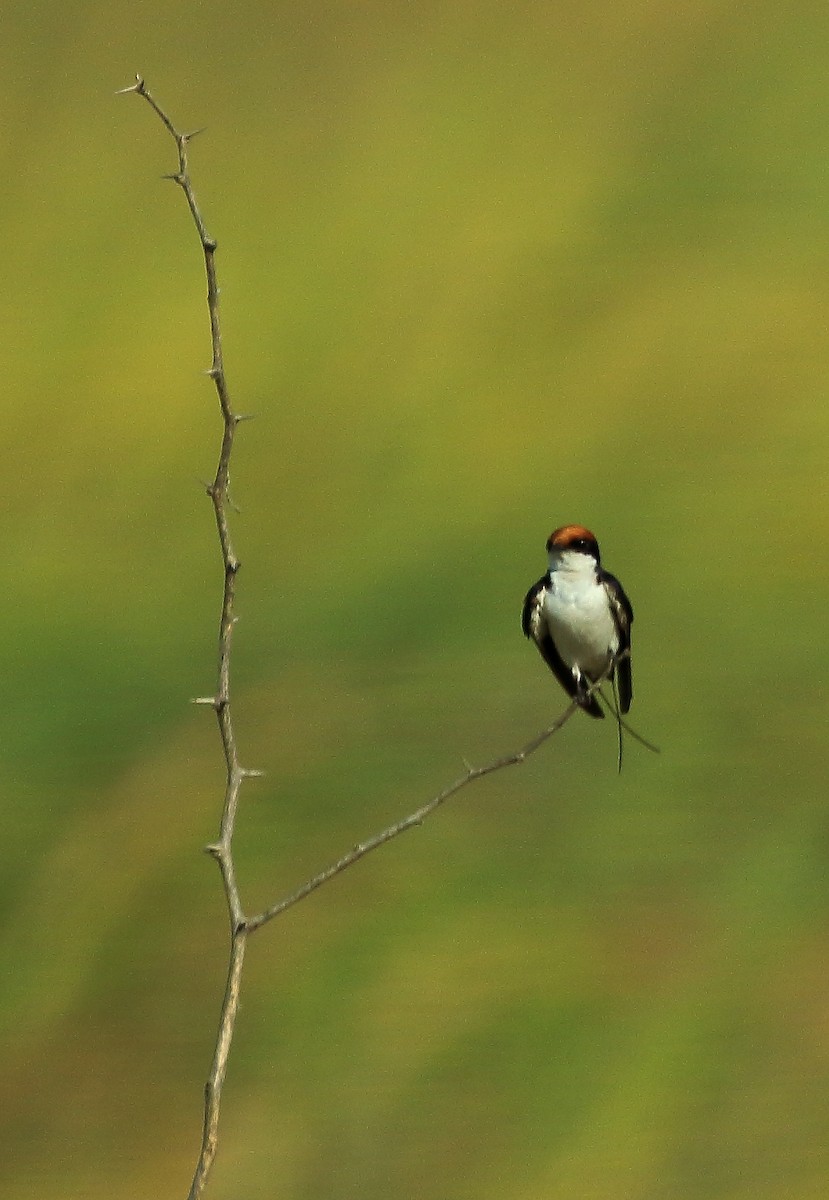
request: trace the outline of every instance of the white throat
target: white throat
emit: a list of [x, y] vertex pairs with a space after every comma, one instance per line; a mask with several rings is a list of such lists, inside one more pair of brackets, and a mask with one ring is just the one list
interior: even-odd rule
[[557, 550], [549, 552], [549, 568], [552, 578], [556, 580], [568, 579], [574, 581], [581, 581], [585, 584], [595, 584], [596, 580], [597, 564], [595, 559], [590, 555], [580, 551], [567, 549], [563, 551]]

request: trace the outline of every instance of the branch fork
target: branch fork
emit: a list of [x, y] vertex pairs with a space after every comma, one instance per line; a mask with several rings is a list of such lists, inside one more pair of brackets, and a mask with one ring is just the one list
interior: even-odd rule
[[[223, 363], [218, 287], [215, 268], [216, 240], [208, 235], [192, 186], [187, 157], [188, 144], [202, 129], [181, 133], [147, 88], [143, 77], [137, 74], [135, 83], [115, 94], [138, 94], [149, 104], [176, 144], [179, 169], [164, 177], [178, 184], [185, 196], [202, 249], [207, 285], [207, 304], [211, 335], [212, 364], [204, 373], [214, 382], [223, 422], [219, 456], [213, 481], [203, 484], [212, 503], [224, 571], [218, 645], [218, 678], [216, 694], [192, 698], [192, 704], [213, 708], [216, 715], [226, 767], [226, 783], [218, 838], [204, 849], [219, 865], [228, 911], [230, 939], [228, 969], [212, 1063], [205, 1086], [202, 1142], [187, 1200], [199, 1200], [204, 1191], [216, 1156], [221, 1098], [238, 1011], [243, 967], [248, 936], [386, 843], [410, 829], [422, 825], [426, 818], [464, 787], [497, 771], [522, 763], [573, 717], [579, 706], [574, 700], [555, 721], [516, 752], [477, 767], [464, 763], [464, 773], [412, 813], [351, 848], [335, 862], [250, 919], [245, 915], [238, 888], [233, 852], [233, 838], [242, 781], [263, 776], [262, 770], [241, 767], [238, 756], [231, 702], [231, 658], [233, 633], [237, 619], [235, 612], [236, 580], [241, 565], [233, 549], [227, 511], [235, 508], [228, 494], [229, 471], [236, 427], [256, 414], [236, 413], [231, 404]], [[589, 690], [600, 687], [600, 679]]]

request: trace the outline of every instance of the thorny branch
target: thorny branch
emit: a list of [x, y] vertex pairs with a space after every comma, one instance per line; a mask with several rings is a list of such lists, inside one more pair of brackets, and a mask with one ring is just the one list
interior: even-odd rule
[[216, 241], [208, 235], [195, 195], [188, 167], [188, 145], [194, 134], [180, 132], [148, 90], [142, 77], [137, 76], [135, 85], [122, 90], [142, 96], [157, 115], [177, 145], [178, 170], [168, 177], [182, 189], [195, 226], [204, 256], [213, 361], [208, 373], [215, 385], [223, 421], [221, 444], [214, 480], [205, 487], [213, 505], [224, 571], [224, 581], [219, 632], [217, 689], [214, 695], [196, 700], [215, 709], [226, 767], [226, 784], [218, 840], [206, 848], [219, 864], [227, 903], [230, 928], [229, 966], [214, 1055], [205, 1089], [202, 1144], [189, 1195], [194, 1200], [202, 1194], [216, 1154], [221, 1096], [239, 1003], [240, 987], [248, 932], [237, 883], [232, 844], [242, 779], [255, 773], [240, 765], [231, 710], [230, 668], [235, 616], [236, 578], [240, 565], [234, 550], [227, 516], [229, 472], [236, 428], [242, 418], [232, 407], [223, 362], [218, 288], [215, 263]]
[[[188, 165], [188, 144], [199, 131], [180, 132], [146, 87], [140, 74], [135, 83], [117, 94], [135, 93], [145, 99], [176, 143], [179, 169], [167, 177], [178, 185], [183, 192], [202, 247], [207, 284], [207, 302], [211, 332], [212, 362], [207, 374], [214, 382], [224, 423], [215, 478], [205, 487], [213, 506], [224, 571], [218, 650], [218, 677], [215, 695], [196, 698], [195, 703], [213, 708], [216, 713], [226, 768], [226, 781], [219, 835], [206, 849], [219, 865], [228, 909], [230, 936], [228, 971], [212, 1063], [205, 1087], [202, 1141], [188, 1200], [197, 1200], [203, 1193], [216, 1155], [221, 1098], [238, 1010], [247, 937], [375, 850], [410, 829], [423, 823], [437, 808], [467, 785], [504, 768], [521, 764], [572, 718], [579, 706], [574, 700], [554, 722], [517, 751], [478, 767], [468, 767], [464, 773], [412, 813], [355, 846], [327, 868], [254, 917], [245, 917], [237, 882], [232, 845], [242, 780], [262, 774], [240, 765], [231, 710], [231, 654], [235, 621], [236, 578], [240, 565], [233, 548], [227, 514], [233, 506], [228, 493], [230, 463], [236, 428], [247, 417], [234, 411], [231, 403], [223, 363], [218, 287], [215, 267], [216, 241], [209, 236], [195, 196]], [[604, 676], [589, 687], [590, 692], [599, 687]]]

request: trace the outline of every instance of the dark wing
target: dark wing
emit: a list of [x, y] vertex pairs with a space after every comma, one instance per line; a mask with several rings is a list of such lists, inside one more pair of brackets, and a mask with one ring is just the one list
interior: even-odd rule
[[629, 600], [618, 580], [610, 573], [601, 570], [599, 578], [606, 588], [614, 621], [619, 639], [619, 653], [629, 652], [616, 664], [615, 672], [621, 713], [628, 713], [633, 695], [631, 662], [630, 655], [631, 639], [630, 628], [633, 621], [633, 611]]
[[530, 589], [525, 598], [522, 614], [522, 628], [526, 637], [534, 641], [545, 661], [563, 688], [571, 698], [576, 699], [584, 710], [595, 718], [604, 718], [604, 712], [594, 694], [585, 698], [573, 673], [562, 660], [551, 637], [543, 612], [544, 600], [549, 583], [546, 575]]

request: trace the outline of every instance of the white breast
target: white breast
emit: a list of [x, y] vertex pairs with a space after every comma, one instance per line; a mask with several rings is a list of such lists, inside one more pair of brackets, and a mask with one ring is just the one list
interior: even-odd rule
[[563, 566], [552, 571], [544, 605], [544, 611], [550, 632], [559, 654], [567, 666], [574, 667], [591, 676], [598, 676], [606, 669], [612, 656], [619, 649], [619, 639], [604, 587], [597, 581], [592, 566], [589, 575], [583, 570], [568, 570]]

